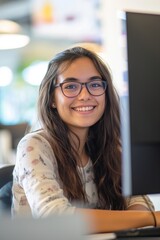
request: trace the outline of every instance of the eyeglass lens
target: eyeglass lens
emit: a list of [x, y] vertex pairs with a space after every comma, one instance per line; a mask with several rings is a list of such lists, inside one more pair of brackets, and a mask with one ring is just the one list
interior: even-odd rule
[[61, 85], [62, 91], [63, 92], [65, 96], [70, 97], [74, 97], [78, 95], [81, 91], [82, 87], [82, 85], [85, 85], [89, 93], [92, 95], [98, 96], [103, 94], [105, 92], [106, 88], [106, 81], [99, 80], [95, 80], [90, 82], [85, 83], [73, 82], [66, 82]]

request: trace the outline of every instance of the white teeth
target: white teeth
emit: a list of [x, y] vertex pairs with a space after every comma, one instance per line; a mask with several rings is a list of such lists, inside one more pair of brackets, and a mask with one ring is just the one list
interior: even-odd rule
[[82, 111], [80, 112], [88, 111], [92, 110], [94, 107], [93, 106], [90, 106], [86, 107], [81, 107], [73, 108], [77, 111]]

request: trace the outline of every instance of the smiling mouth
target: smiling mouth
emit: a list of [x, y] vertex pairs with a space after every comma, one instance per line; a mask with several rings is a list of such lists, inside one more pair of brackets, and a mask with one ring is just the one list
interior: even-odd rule
[[79, 107], [73, 108], [75, 111], [82, 112], [90, 111], [94, 109], [96, 107], [92, 106], [88, 106], [86, 107]]

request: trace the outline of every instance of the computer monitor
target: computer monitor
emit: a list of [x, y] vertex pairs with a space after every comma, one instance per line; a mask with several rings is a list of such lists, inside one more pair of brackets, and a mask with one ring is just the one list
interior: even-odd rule
[[122, 147], [122, 186], [124, 195], [153, 194], [160, 193], [160, 15], [156, 14], [130, 12], [126, 12], [126, 28], [127, 50], [128, 76], [128, 94], [121, 97], [122, 109], [121, 119]]

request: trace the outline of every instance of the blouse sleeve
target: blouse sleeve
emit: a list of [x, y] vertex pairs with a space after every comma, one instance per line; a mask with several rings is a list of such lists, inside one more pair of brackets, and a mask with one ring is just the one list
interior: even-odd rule
[[148, 196], [146, 194], [144, 197], [140, 196], [134, 196], [126, 198], [127, 208], [128, 208], [134, 205], [139, 204], [144, 206], [150, 210], [154, 211], [154, 206], [152, 202]]
[[16, 165], [18, 165], [18, 180], [21, 187], [23, 188], [33, 216], [36, 217], [43, 217], [48, 216], [54, 213], [73, 213], [75, 208], [69, 203], [68, 199], [64, 196], [62, 186], [60, 186], [60, 179], [58, 173], [57, 167], [57, 163], [53, 152], [51, 148], [49, 143], [42, 137], [37, 135], [29, 135], [23, 138], [19, 144], [17, 151], [17, 156]]

